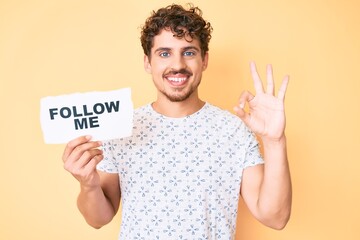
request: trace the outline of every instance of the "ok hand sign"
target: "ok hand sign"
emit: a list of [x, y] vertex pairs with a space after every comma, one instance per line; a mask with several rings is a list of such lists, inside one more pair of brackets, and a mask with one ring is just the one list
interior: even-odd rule
[[[237, 114], [251, 130], [260, 136], [264, 140], [274, 140], [276, 141], [283, 137], [285, 128], [285, 123], [284, 100], [287, 87], [289, 81], [289, 77], [285, 76], [279, 89], [277, 97], [275, 96], [274, 89], [274, 83], [272, 67], [271, 65], [267, 65], [266, 73], [267, 81], [266, 92], [263, 88], [262, 82], [257, 71], [255, 63], [251, 61], [250, 67], [256, 93], [255, 97], [252, 93], [245, 91], [241, 94], [238, 105], [233, 108]], [[244, 110], [246, 103], [249, 105], [249, 113]]]

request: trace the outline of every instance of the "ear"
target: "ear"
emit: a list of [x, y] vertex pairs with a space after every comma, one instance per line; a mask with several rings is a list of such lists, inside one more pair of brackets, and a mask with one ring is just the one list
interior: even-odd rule
[[152, 72], [150, 61], [149, 57], [146, 55], [144, 55], [144, 68], [147, 73], [151, 74]]
[[210, 53], [206, 52], [203, 58], [203, 63], [202, 70], [205, 71], [206, 70], [208, 65], [209, 54]]

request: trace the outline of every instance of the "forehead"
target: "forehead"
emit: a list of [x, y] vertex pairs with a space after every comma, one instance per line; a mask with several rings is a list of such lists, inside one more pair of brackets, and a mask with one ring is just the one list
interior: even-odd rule
[[180, 38], [175, 37], [173, 32], [170, 30], [162, 29], [159, 34], [154, 37], [153, 42], [152, 52], [159, 48], [167, 48], [175, 50], [177, 49], [181, 49], [189, 47], [194, 47], [200, 49], [200, 43], [198, 39], [197, 38], [193, 38], [191, 42], [187, 41], [186, 41], [184, 37]]

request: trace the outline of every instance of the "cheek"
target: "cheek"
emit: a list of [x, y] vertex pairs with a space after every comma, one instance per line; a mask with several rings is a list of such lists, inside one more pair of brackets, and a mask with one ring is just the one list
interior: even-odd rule
[[161, 75], [167, 70], [167, 66], [164, 64], [158, 63], [152, 66], [152, 72], [157, 75], [158, 75], [162, 74]]

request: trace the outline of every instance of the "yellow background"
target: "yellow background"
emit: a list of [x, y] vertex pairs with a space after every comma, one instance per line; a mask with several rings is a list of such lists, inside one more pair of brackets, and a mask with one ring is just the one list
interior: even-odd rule
[[[266, 63], [273, 63], [277, 85], [285, 74], [290, 74], [291, 78], [286, 100], [288, 149], [293, 182], [293, 208], [291, 220], [283, 231], [276, 231], [266, 228], [255, 221], [241, 203], [239, 214], [237, 239], [299, 240], [326, 239], [360, 239], [360, 160], [359, 156], [360, 142], [360, 14], [360, 2], [356, 0], [305, 0], [299, 1], [264, 0], [193, 1], [203, 9], [205, 18], [215, 27], [210, 45], [210, 64], [204, 76], [200, 91], [202, 98], [231, 111], [243, 89], [253, 90], [248, 64], [250, 60], [255, 60], [263, 76]], [[152, 10], [168, 4], [173, 1], [57, 0], [0, 0], [0, 112], [1, 155], [0, 172], [0, 240], [35, 239], [39, 240], [76, 239], [117, 239], [120, 221], [119, 214], [112, 223], [99, 230], [92, 229], [85, 222], [75, 206], [79, 188], [78, 183], [63, 169], [61, 156], [64, 145], [44, 145], [39, 119], [39, 109], [40, 97], [98, 90], [104, 91], [127, 87], [132, 87], [135, 107], [152, 101], [156, 95], [150, 76], [143, 71], [143, 55], [139, 40], [139, 27]]]

